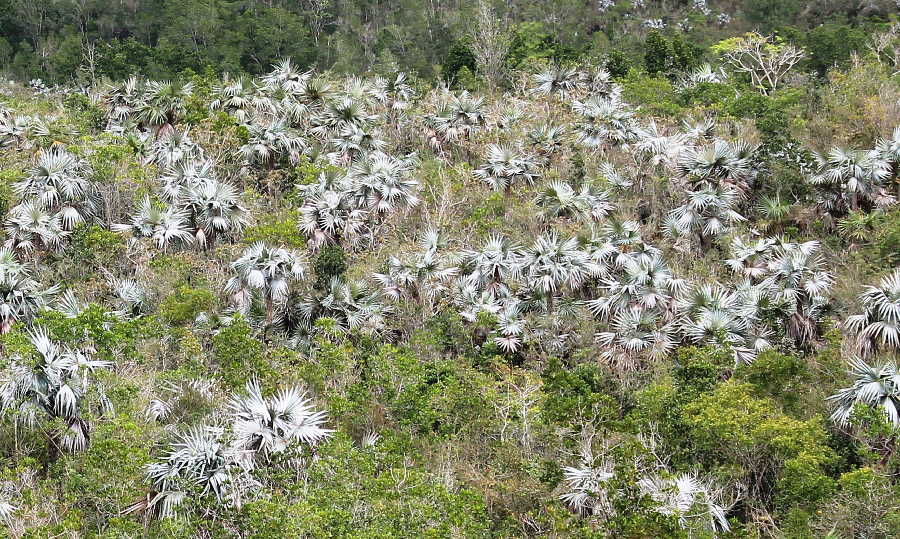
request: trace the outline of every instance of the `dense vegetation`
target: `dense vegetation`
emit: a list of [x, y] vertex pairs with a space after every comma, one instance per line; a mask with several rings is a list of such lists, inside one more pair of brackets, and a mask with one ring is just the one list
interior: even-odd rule
[[900, 75], [900, 25], [893, 0], [592, 2], [238, 2], [189, 0], [182, 2], [6, 1], [0, 41], [0, 146], [0, 530], [11, 537], [895, 537], [900, 535]]

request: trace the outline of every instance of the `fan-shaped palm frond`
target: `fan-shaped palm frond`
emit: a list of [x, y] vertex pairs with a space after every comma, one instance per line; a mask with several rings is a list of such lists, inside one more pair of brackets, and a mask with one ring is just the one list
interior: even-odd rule
[[300, 255], [282, 248], [273, 247], [259, 241], [246, 249], [240, 258], [234, 261], [231, 266], [233, 275], [225, 285], [225, 291], [233, 295], [236, 305], [243, 311], [249, 309], [256, 294], [261, 295], [265, 303], [267, 315], [267, 322], [271, 323], [275, 307], [286, 300], [292, 284], [305, 276], [305, 262]]
[[90, 388], [97, 397], [94, 407], [97, 413], [109, 412], [111, 405], [100, 387], [95, 384], [91, 375], [95, 370], [108, 368], [112, 365], [107, 361], [94, 360], [86, 350], [67, 348], [52, 340], [45, 329], [37, 327], [29, 331], [29, 339], [35, 351], [33, 362], [19, 356], [10, 358], [10, 376], [0, 386], [0, 410], [17, 409], [18, 420], [30, 428], [37, 426], [40, 414], [49, 419], [59, 419], [64, 425], [62, 430], [52, 431], [50, 443], [56, 444], [70, 452], [84, 450], [89, 442], [90, 425], [80, 414], [91, 406], [86, 402]]
[[859, 297], [865, 309], [862, 313], [849, 316], [846, 322], [847, 329], [856, 335], [856, 344], [861, 354], [868, 355], [879, 349], [888, 350], [900, 350], [900, 267], [882, 278], [878, 286], [867, 286]]
[[487, 149], [487, 162], [474, 171], [474, 175], [488, 184], [496, 191], [510, 191], [514, 183], [521, 182], [532, 184], [539, 175], [536, 164], [531, 157], [520, 150], [510, 145], [490, 144]]
[[614, 208], [608, 193], [595, 187], [591, 182], [584, 182], [577, 191], [565, 182], [555, 180], [548, 183], [538, 195], [534, 203], [541, 208], [541, 215], [546, 219], [565, 217], [574, 217], [584, 222], [597, 221], [603, 220]]
[[174, 207], [166, 207], [162, 205], [152, 203], [149, 197], [145, 197], [138, 206], [135, 214], [131, 216], [129, 223], [115, 224], [111, 227], [114, 231], [128, 233], [137, 238], [151, 238], [156, 247], [164, 251], [182, 245], [189, 245], [194, 239], [188, 223], [188, 214]]
[[836, 408], [830, 419], [843, 426], [851, 424], [854, 407], [858, 404], [882, 409], [888, 421], [895, 427], [900, 427], [900, 374], [895, 363], [884, 363], [878, 367], [873, 367], [861, 359], [854, 358], [849, 361], [850, 369], [849, 373], [853, 379], [853, 385], [842, 389], [827, 399], [836, 402]]
[[305, 393], [298, 387], [283, 389], [268, 398], [263, 396], [258, 381], [252, 380], [246, 384], [245, 395], [234, 395], [228, 405], [234, 437], [234, 448], [238, 451], [251, 451], [267, 459], [271, 454], [283, 451], [292, 443], [298, 442], [313, 446], [329, 436], [333, 431], [322, 427], [327, 415], [322, 411], [315, 411]]

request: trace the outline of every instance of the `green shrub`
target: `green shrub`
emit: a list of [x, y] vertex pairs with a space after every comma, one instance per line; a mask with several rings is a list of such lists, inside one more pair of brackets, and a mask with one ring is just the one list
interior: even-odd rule
[[186, 285], [181, 285], [161, 302], [159, 309], [160, 316], [170, 325], [180, 326], [192, 323], [201, 312], [213, 310], [216, 302], [214, 294], [206, 289], [192, 288]]
[[315, 287], [320, 290], [325, 290], [333, 277], [338, 277], [344, 274], [347, 268], [346, 256], [343, 249], [338, 245], [326, 245], [317, 253], [313, 260], [313, 267], [315, 275]]
[[305, 249], [306, 239], [298, 229], [296, 214], [262, 214], [255, 225], [249, 227], [244, 231], [241, 242], [248, 245], [261, 241], [274, 246], [279, 246], [291, 249]]
[[242, 388], [247, 381], [256, 378], [266, 381], [276, 374], [266, 360], [262, 343], [253, 336], [250, 326], [243, 319], [237, 318], [230, 325], [224, 328], [212, 338], [212, 346], [215, 360], [222, 378], [226, 385], [232, 389]]
[[68, 250], [80, 266], [92, 268], [99, 267], [112, 267], [119, 264], [126, 248], [123, 236], [114, 232], [102, 228], [96, 225], [79, 224], [70, 236], [70, 245]]

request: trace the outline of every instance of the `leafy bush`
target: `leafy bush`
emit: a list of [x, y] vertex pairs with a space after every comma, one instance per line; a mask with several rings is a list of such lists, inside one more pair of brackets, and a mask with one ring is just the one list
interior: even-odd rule
[[205, 288], [192, 288], [186, 285], [180, 285], [173, 294], [166, 297], [160, 304], [159, 311], [161, 318], [171, 325], [179, 326], [192, 323], [201, 312], [207, 312], [213, 309], [216, 303], [214, 294]]

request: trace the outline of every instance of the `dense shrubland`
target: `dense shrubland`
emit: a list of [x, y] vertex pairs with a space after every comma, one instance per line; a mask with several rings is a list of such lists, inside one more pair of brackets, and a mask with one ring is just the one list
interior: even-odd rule
[[[441, 81], [425, 70], [402, 71], [388, 54], [363, 75], [306, 69], [310, 60], [294, 50], [263, 51], [228, 75], [172, 73], [160, 63], [136, 73], [96, 72], [84, 86], [4, 83], [0, 124], [0, 209], [3, 221], [0, 284], [0, 521], [10, 536], [227, 537], [361, 536], [888, 537], [900, 534], [897, 437], [900, 432], [900, 105], [900, 30], [885, 21], [891, 7], [874, 2], [854, 23], [874, 30], [865, 36], [822, 23], [836, 3], [749, 2], [736, 20], [701, 1], [667, 8], [705, 31], [705, 39], [675, 30], [641, 2], [599, 2], [607, 31], [641, 36], [640, 49], [588, 54], [534, 22], [505, 27], [481, 4], [477, 32], [449, 47]], [[841, 56], [834, 42], [859, 39], [857, 53]], [[784, 25], [816, 25], [810, 36], [796, 36]], [[342, 33], [324, 23], [316, 40]]]

